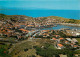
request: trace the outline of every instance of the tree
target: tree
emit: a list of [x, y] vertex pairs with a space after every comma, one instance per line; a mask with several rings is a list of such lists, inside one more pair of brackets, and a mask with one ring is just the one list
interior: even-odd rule
[[0, 56], [5, 57], [10, 57], [10, 55], [8, 55], [8, 51], [6, 49], [2, 48], [0, 48]]

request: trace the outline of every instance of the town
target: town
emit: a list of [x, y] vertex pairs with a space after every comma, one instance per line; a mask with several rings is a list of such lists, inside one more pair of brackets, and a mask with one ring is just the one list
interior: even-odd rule
[[[13, 15], [8, 16], [10, 15], [6, 15], [2, 14], [0, 17], [0, 49], [2, 49], [2, 51], [0, 51], [1, 54], [0, 55], [8, 57], [11, 55], [13, 56], [11, 57], [31, 57], [29, 56], [34, 57], [55, 57], [59, 56], [72, 57], [70, 56], [79, 57], [80, 55], [80, 30], [74, 29], [64, 28], [57, 30], [45, 30], [42, 28], [47, 28], [57, 26], [57, 24], [67, 23], [66, 24], [69, 22], [69, 24], [76, 24], [77, 27], [78, 25], [79, 27], [80, 23], [79, 24], [76, 19], [76, 22], [78, 23], [73, 23], [72, 20], [66, 21], [62, 18], [63, 19], [59, 20], [58, 17], [56, 17], [57, 19], [50, 17], [52, 18], [44, 17], [34, 18], [21, 15], [16, 16], [16, 15], [11, 16]], [[48, 54], [45, 53], [41, 54], [40, 52], [48, 52], [46, 51], [44, 50], [54, 50], [54, 51], [58, 53], [53, 53], [55, 52]], [[69, 54], [68, 55], [68, 50], [71, 53]], [[34, 52], [32, 53], [30, 55], [30, 52]], [[64, 52], [59, 52], [59, 51], [63, 51]], [[62, 50], [66, 49], [65, 50], [65, 51]], [[6, 55], [1, 55], [4, 54]], [[47, 51], [49, 52], [51, 51]], [[29, 43], [31, 44], [28, 44]], [[21, 53], [22, 52], [24, 53]], [[19, 55], [20, 54], [22, 55]]]

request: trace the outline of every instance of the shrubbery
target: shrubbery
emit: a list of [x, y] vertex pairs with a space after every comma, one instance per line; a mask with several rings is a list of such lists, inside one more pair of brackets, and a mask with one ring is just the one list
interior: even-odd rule
[[68, 56], [69, 57], [73, 57], [73, 53], [74, 54], [76, 53], [72, 50], [68, 49], [63, 49], [61, 50], [49, 48], [48, 49], [49, 45], [47, 45], [46, 48], [42, 48], [38, 47], [35, 48], [37, 52], [35, 53], [38, 55], [45, 57], [53, 57], [54, 54], [56, 57], [60, 56], [59, 55], [59, 54], [63, 54]]

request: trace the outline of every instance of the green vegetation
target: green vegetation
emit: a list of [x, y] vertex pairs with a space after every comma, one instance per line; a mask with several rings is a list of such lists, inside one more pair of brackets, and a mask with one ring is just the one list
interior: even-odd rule
[[59, 35], [64, 38], [68, 37], [61, 31], [59, 31]]
[[8, 55], [8, 50], [9, 46], [7, 45], [0, 45], [0, 57], [10, 57], [9, 53]]
[[75, 51], [71, 49], [67, 48], [62, 49], [60, 50], [55, 48], [52, 44], [46, 43], [45, 44], [43, 48], [41, 47], [36, 46], [35, 48], [36, 50], [36, 54], [41, 56], [44, 57], [53, 57], [54, 54], [56, 57], [59, 57], [59, 54], [63, 54], [68, 56], [69, 57], [73, 57], [75, 53], [76, 54], [79, 54], [80, 51]]
[[58, 49], [46, 48], [47, 49], [44, 48], [36, 47], [36, 51], [38, 51], [36, 53], [41, 56], [46, 57], [53, 57], [54, 54], [56, 57], [60, 55], [58, 54], [63, 54], [68, 56], [69, 57], [73, 57], [74, 51], [68, 49], [56, 50]]
[[80, 44], [80, 38], [76, 38], [79, 44]]
[[49, 18], [59, 20], [60, 22], [71, 23], [80, 24], [80, 20], [70, 19], [61, 17], [55, 16], [48, 16], [50, 17], [46, 17]]
[[0, 14], [0, 17], [4, 18], [6, 15], [4, 14]]
[[[40, 22], [44, 21], [49, 18], [51, 19], [55, 19], [60, 22], [67, 23], [71, 23], [80, 24], [80, 20], [70, 19], [61, 17], [55, 16], [51, 16], [47, 17], [40, 17], [40, 20], [37, 20], [35, 21]], [[34, 18], [22, 15], [10, 15], [0, 14], [0, 20], [4, 20], [3, 19], [5, 20], [9, 19], [15, 21], [20, 20], [26, 18], [29, 20], [31, 19], [33, 21]]]
[[69, 22], [68, 20], [68, 23], [75, 23], [76, 20], [72, 19], [71, 18]]
[[75, 54], [80, 54], [80, 50], [76, 50], [78, 51], [75, 51]]
[[0, 20], [1, 20], [5, 19], [6, 15], [4, 14], [0, 14]]
[[37, 51], [34, 49], [32, 49], [32, 45], [34, 45], [34, 42], [32, 42], [25, 40], [25, 44], [23, 40], [23, 43], [19, 43], [14, 46], [16, 47], [12, 49], [14, 50], [9, 54], [13, 57], [17, 57], [20, 56], [24, 57], [31, 56], [37, 53], [34, 53]]
[[52, 49], [57, 49], [52, 45], [51, 45], [47, 48]]
[[79, 23], [80, 25], [80, 20], [70, 19], [69, 20], [67, 23]]
[[[80, 52], [79, 50], [75, 51], [72, 49], [68, 48], [62, 49], [60, 50], [55, 48], [53, 44], [54, 43], [52, 43], [48, 40], [45, 41], [45, 39], [40, 40], [40, 39], [36, 41], [27, 41], [26, 39], [25, 43], [23, 40], [23, 43], [21, 43], [15, 44], [15, 46], [10, 54], [12, 57], [35, 57], [39, 56], [46, 57], [53, 57], [54, 54], [56, 57], [60, 56], [59, 55], [59, 54], [63, 54], [68, 56], [69, 57], [73, 57], [74, 54], [79, 54]], [[0, 55], [1, 56], [6, 57], [2, 55], [4, 54], [9, 57], [8, 52], [7, 50], [9, 46], [10, 46], [12, 45], [6, 46], [8, 45], [3, 45], [0, 47], [4, 47], [4, 49], [1, 48], [0, 52], [1, 51], [2, 52], [6, 51], [6, 55], [5, 53], [1, 54]], [[13, 44], [13, 46], [14, 46], [14, 45]], [[35, 54], [36, 54], [36, 55], [35, 56]]]
[[3, 57], [11, 57], [8, 55], [8, 51], [6, 49], [2, 48], [0, 48], [0, 56]]
[[34, 37], [37, 38], [45, 38], [50, 39], [51, 37], [50, 36], [44, 37], [41, 35], [40, 36], [38, 35]]
[[32, 17], [30, 17], [23, 15], [10, 15], [0, 14], [0, 20], [8, 20], [15, 21], [20, 20], [24, 20], [24, 18], [32, 19]]

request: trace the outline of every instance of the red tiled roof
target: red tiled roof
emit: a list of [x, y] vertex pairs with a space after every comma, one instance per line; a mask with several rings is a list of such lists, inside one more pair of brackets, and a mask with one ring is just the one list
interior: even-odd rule
[[62, 47], [63, 45], [62, 44], [58, 44], [58, 46]]
[[58, 39], [63, 40], [65, 38], [60, 38]]
[[56, 38], [53, 38], [51, 39], [56, 40]]
[[20, 29], [21, 31], [28, 32], [28, 30], [22, 29]]
[[74, 45], [74, 47], [78, 47], [78, 45]]

